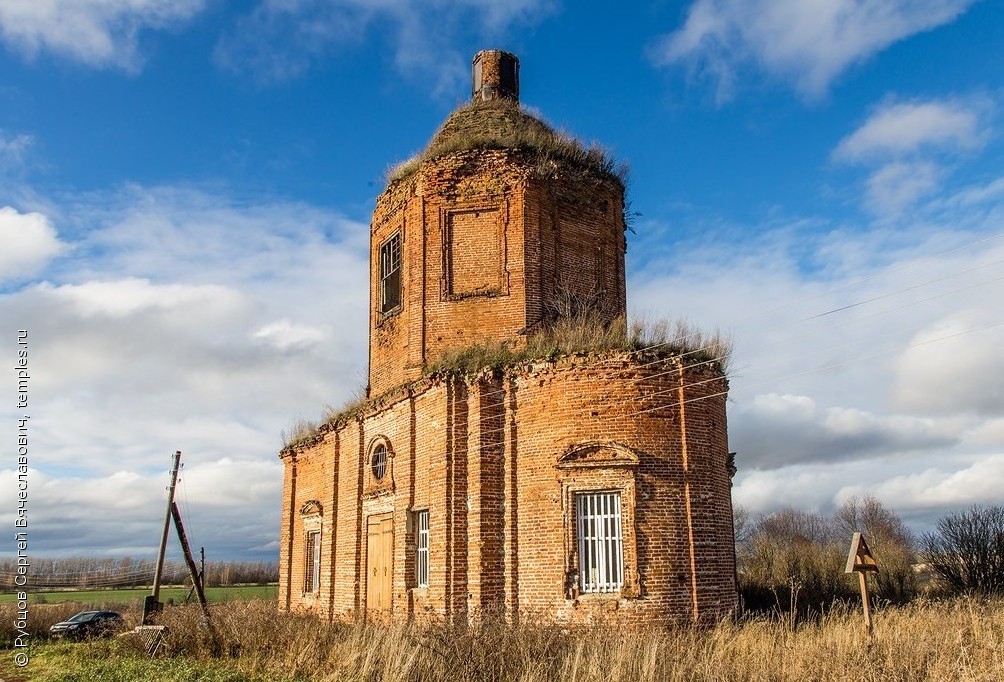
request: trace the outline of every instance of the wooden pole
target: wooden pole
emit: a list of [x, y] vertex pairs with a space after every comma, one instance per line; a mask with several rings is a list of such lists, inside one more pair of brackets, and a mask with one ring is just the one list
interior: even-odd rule
[[[205, 554], [204, 547], [200, 547], [200, 567], [198, 576], [204, 590], [205, 588], [204, 578], [205, 574]], [[192, 586], [186, 596], [185, 603], [189, 603], [196, 589], [194, 580]]]
[[857, 578], [861, 585], [861, 604], [864, 608], [864, 629], [867, 630], [869, 635], [871, 634], [871, 606], [868, 600], [868, 583], [863, 571], [857, 571]]
[[209, 618], [208, 606], [203, 587], [188, 541], [177, 505], [172, 502], [171, 511], [179, 539], [182, 546], [184, 557], [189, 570], [204, 614], [207, 619]]
[[171, 519], [171, 510], [174, 503], [174, 496], [182, 451], [175, 451], [169, 489], [167, 506], [153, 583], [152, 592], [144, 604], [143, 624], [150, 624], [151, 615], [160, 609], [159, 594], [164, 562], [166, 554], [167, 541]]
[[184, 557], [192, 578], [204, 616], [206, 625], [209, 630], [212, 642], [211, 652], [212, 656], [219, 656], [221, 650], [218, 635], [211, 621], [201, 577], [198, 572], [183, 525], [179, 509], [176, 504], [172, 502], [171, 510], [179, 540], [182, 546]]
[[866, 576], [866, 572], [877, 572], [879, 568], [872, 554], [862, 533], [854, 531], [844, 573], [858, 572], [859, 580], [866, 629], [870, 636], [872, 632], [872, 624]]

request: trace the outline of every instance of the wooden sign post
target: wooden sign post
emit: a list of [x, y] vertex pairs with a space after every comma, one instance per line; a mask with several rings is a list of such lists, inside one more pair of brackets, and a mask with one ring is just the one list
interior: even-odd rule
[[867, 586], [866, 573], [871, 572], [878, 572], [878, 566], [868, 547], [864, 537], [860, 532], [855, 532], [853, 535], [845, 571], [845, 573], [857, 572], [859, 576], [860, 588], [863, 605], [865, 624], [867, 630], [870, 635], [872, 628], [870, 605]]

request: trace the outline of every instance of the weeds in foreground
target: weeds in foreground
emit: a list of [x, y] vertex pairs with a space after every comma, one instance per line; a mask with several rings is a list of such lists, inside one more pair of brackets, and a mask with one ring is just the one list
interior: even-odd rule
[[[959, 599], [945, 602], [915, 602], [905, 607], [886, 607], [876, 610], [874, 636], [866, 635], [858, 608], [837, 605], [817, 618], [794, 624], [788, 619], [761, 618], [722, 623], [703, 629], [685, 627], [636, 630], [607, 628], [573, 629], [530, 623], [512, 627], [496, 619], [468, 627], [421, 625], [327, 624], [316, 619], [280, 613], [273, 602], [253, 601], [214, 606], [213, 619], [231, 657], [213, 658], [198, 606], [175, 607], [164, 613], [168, 630], [166, 658], [150, 662], [122, 640], [77, 645], [57, 644], [36, 648], [31, 666], [38, 665], [29, 679], [50, 682], [120, 680], [297, 681], [377, 680], [400, 681], [452, 680], [577, 681], [621, 680], [698, 682], [755, 681], [982, 681], [999, 680], [1004, 666], [1004, 600]], [[16, 673], [2, 664], [0, 675]]]

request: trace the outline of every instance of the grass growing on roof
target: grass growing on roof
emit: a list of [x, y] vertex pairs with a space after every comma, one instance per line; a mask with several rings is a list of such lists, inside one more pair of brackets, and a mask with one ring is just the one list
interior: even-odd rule
[[523, 111], [518, 104], [503, 100], [487, 102], [473, 102], [458, 109], [451, 114], [423, 152], [391, 168], [388, 172], [388, 182], [392, 183], [403, 179], [415, 172], [422, 163], [455, 152], [476, 149], [509, 149], [521, 151], [535, 159], [537, 175], [546, 177], [562, 169], [572, 168], [585, 173], [617, 180], [622, 186], [626, 185], [627, 169], [625, 164], [616, 162], [612, 156], [598, 144], [586, 145], [568, 134], [555, 130], [545, 123]]
[[552, 360], [564, 355], [609, 351], [650, 351], [665, 355], [680, 355], [687, 365], [709, 362], [715, 363], [724, 374], [727, 370], [732, 347], [731, 340], [716, 332], [707, 334], [685, 320], [649, 322], [638, 320], [628, 325], [623, 317], [607, 325], [593, 312], [559, 318], [549, 326], [529, 337], [524, 348], [515, 348], [504, 342], [484, 342], [445, 352], [438, 360], [427, 367], [427, 375], [442, 372], [455, 372], [474, 374], [489, 367], [497, 369], [539, 360]]
[[[472, 376], [487, 368], [502, 369], [537, 361], [552, 361], [564, 355], [618, 351], [649, 352], [665, 356], [678, 355], [687, 366], [711, 362], [723, 375], [727, 374], [732, 348], [732, 340], [717, 331], [708, 333], [685, 320], [647, 322], [643, 319], [629, 323], [622, 317], [606, 325], [597, 313], [587, 309], [581, 312], [560, 316], [548, 326], [528, 337], [525, 347], [515, 349], [512, 344], [500, 341], [477, 343], [447, 351], [424, 369], [426, 377], [440, 373], [457, 373]], [[319, 436], [322, 427], [351, 417], [373, 404], [380, 396], [369, 399], [357, 394], [339, 410], [327, 405], [320, 421], [297, 419], [282, 434], [284, 448], [296, 447], [310, 442]]]

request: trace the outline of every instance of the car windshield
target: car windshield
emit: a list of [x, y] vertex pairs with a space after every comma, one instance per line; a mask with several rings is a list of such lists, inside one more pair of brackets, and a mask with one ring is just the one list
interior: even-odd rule
[[92, 611], [86, 611], [77, 614], [71, 617], [67, 622], [76, 623], [88, 622], [94, 618], [100, 612]]

